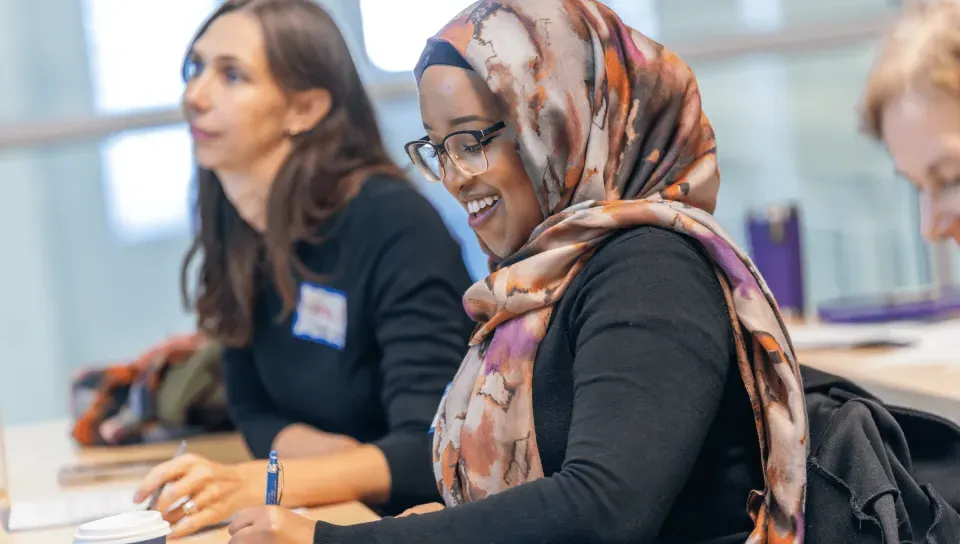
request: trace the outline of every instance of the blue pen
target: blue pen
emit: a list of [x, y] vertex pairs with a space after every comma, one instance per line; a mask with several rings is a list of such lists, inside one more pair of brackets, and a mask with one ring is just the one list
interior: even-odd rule
[[266, 505], [278, 505], [280, 501], [278, 490], [279, 482], [279, 476], [280, 468], [278, 460], [278, 455], [276, 451], [270, 451], [267, 469], [266, 496]]

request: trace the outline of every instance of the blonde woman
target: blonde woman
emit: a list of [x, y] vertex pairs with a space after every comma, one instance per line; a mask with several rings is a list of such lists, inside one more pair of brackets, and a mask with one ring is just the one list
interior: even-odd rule
[[898, 172], [918, 188], [921, 200], [922, 231], [929, 240], [937, 241], [951, 238], [960, 241], [960, 3], [955, 0], [922, 2], [908, 10], [889, 37], [869, 77], [861, 107], [861, 116], [866, 132], [886, 146], [894, 161]]

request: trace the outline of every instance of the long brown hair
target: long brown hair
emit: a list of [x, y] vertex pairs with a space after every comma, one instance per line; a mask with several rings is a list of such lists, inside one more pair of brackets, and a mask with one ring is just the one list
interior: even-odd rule
[[[401, 177], [402, 171], [393, 163], [385, 149], [371, 101], [365, 91], [343, 35], [327, 12], [312, 0], [227, 0], [200, 26], [188, 49], [188, 57], [196, 41], [219, 16], [241, 9], [253, 15], [261, 26], [270, 71], [282, 88], [291, 92], [322, 88], [329, 92], [333, 103], [327, 116], [310, 131], [295, 136], [292, 152], [279, 171], [268, 196], [266, 229], [261, 235], [247, 224], [226, 196], [216, 173], [198, 166], [196, 174], [196, 236], [183, 261], [181, 271], [181, 291], [185, 306], [197, 312], [198, 329], [231, 346], [243, 346], [251, 342], [256, 295], [263, 277], [269, 274], [283, 301], [282, 319], [296, 307], [296, 273], [306, 272], [295, 252], [299, 241], [317, 242], [318, 231], [356, 193], [366, 174], [378, 169]], [[200, 256], [199, 271], [192, 275], [192, 262]], [[196, 290], [190, 292], [191, 275], [196, 279]]]

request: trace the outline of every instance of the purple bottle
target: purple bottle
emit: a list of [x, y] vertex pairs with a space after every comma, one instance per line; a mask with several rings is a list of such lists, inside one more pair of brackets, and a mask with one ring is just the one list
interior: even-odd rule
[[805, 312], [805, 301], [803, 259], [798, 206], [791, 204], [770, 207], [749, 212], [747, 222], [747, 232], [751, 256], [756, 266], [768, 285], [785, 317], [802, 317]]

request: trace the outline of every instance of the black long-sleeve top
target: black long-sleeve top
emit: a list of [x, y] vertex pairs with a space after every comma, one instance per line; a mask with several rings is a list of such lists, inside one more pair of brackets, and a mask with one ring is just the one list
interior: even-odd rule
[[461, 250], [430, 203], [407, 182], [383, 177], [372, 177], [332, 224], [329, 237], [320, 244], [301, 244], [297, 251], [304, 264], [324, 281], [302, 280], [298, 287], [299, 300], [296, 312], [278, 323], [282, 300], [267, 278], [256, 301], [254, 333], [249, 348], [224, 350], [223, 359], [230, 414], [256, 458], [266, 457], [277, 434], [290, 424], [301, 423], [379, 446], [388, 461], [393, 484], [387, 512], [439, 499], [432, 473], [429, 427], [443, 392], [461, 362], [473, 324], [463, 310], [461, 296], [471, 281], [462, 260]]
[[455, 543], [459, 544], [743, 542], [753, 525], [745, 509], [750, 489], [763, 489], [757, 434], [749, 401], [737, 368], [731, 326], [720, 286], [710, 263], [695, 242], [679, 234], [645, 226], [619, 234], [600, 249], [580, 273], [556, 307], [534, 363], [533, 402], [536, 437], [546, 477], [472, 503], [429, 514], [343, 527], [318, 522], [314, 543]]

